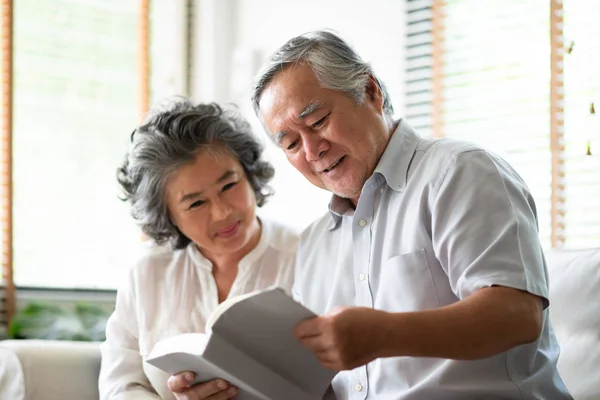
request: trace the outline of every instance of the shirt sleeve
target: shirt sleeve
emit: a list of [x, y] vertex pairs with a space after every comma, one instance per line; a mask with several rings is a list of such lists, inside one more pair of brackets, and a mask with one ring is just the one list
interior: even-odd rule
[[548, 306], [548, 276], [539, 237], [535, 204], [529, 189], [516, 172], [502, 159], [483, 150], [473, 150], [457, 154], [447, 170], [442, 172], [437, 191], [433, 189], [432, 224], [432, 240], [436, 256], [449, 277], [451, 288], [461, 300], [480, 289], [495, 285], [509, 287], [527, 291], [544, 299], [544, 307]]
[[132, 270], [126, 285], [118, 290], [115, 310], [108, 320], [106, 330], [106, 340], [101, 346], [102, 359], [99, 380], [99, 386], [100, 400], [161, 400], [151, 385], [142, 368], [142, 357], [139, 349], [137, 315], [135, 308], [135, 288]]

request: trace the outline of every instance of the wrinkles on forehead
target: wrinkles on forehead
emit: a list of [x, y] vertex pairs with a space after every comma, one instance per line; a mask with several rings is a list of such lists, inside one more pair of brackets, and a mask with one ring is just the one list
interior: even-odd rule
[[259, 102], [259, 107], [265, 127], [276, 142], [280, 142], [290, 129], [301, 125], [303, 121], [323, 105], [322, 90], [310, 66], [306, 65], [298, 65], [285, 69], [275, 76], [271, 82], [265, 87]]
[[[290, 120], [297, 125], [301, 125], [303, 120], [308, 117], [313, 113], [320, 109], [323, 105], [323, 100], [319, 98], [310, 101], [300, 112], [290, 111], [289, 116]], [[288, 133], [288, 129], [284, 129], [279, 131], [272, 135], [275, 142], [278, 144], [283, 140]]]

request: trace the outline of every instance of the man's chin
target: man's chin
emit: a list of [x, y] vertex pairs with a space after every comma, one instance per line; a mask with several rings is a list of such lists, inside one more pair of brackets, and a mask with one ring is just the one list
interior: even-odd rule
[[351, 188], [345, 187], [330, 187], [325, 190], [327, 190], [338, 197], [351, 200], [359, 197], [360, 195], [360, 190], [352, 190]]
[[361, 192], [362, 186], [357, 185], [357, 183], [352, 180], [352, 182], [343, 182], [323, 179], [317, 186], [341, 198], [350, 199], [358, 198]]

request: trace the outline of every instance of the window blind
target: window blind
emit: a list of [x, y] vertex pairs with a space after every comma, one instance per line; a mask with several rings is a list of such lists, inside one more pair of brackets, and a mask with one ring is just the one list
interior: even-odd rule
[[[596, 0], [566, 0], [562, 3], [564, 23], [564, 48], [568, 50], [564, 56], [564, 172], [565, 202], [564, 207], [565, 247], [580, 248], [596, 247], [600, 245], [600, 148], [600, 121], [598, 121], [600, 108], [600, 3]], [[586, 155], [588, 144], [591, 155]]]
[[444, 7], [444, 80], [442, 88], [444, 103], [443, 115], [445, 136], [479, 143], [506, 158], [515, 168], [529, 186], [536, 201], [541, 240], [547, 247], [550, 242], [551, 157], [549, 123], [548, 119], [550, 103], [549, 32], [548, 0], [489, 0], [484, 2], [476, 0], [448, 0]]
[[128, 146], [129, 133], [138, 121], [140, 112], [140, 95], [138, 75], [138, 34], [139, 2], [134, 0], [57, 0], [50, 2], [20, 0], [14, 4], [14, 128], [13, 132], [14, 196], [14, 273], [16, 285], [56, 287], [110, 288], [115, 286], [120, 272], [126, 268], [124, 260], [141, 237], [129, 215], [127, 207], [119, 201], [115, 172]]
[[406, 5], [407, 13], [406, 46], [406, 73], [405, 118], [422, 136], [433, 136], [433, 13], [433, 0], [407, 0]]
[[[597, 39], [600, 33], [598, 23], [600, 4], [593, 0], [563, 2], [546, 0], [441, 0], [423, 1], [408, 1], [407, 14], [407, 120], [425, 135], [433, 135], [433, 126], [441, 127], [440, 135], [475, 142], [501, 155], [513, 165], [529, 186], [536, 201], [541, 241], [544, 246], [577, 248], [596, 246], [600, 243], [600, 209], [593, 203], [600, 193], [600, 168], [598, 156], [584, 156], [587, 142], [598, 141], [600, 129], [589, 112], [590, 103], [598, 98], [598, 76], [592, 76], [600, 70]], [[563, 59], [563, 45], [570, 35], [576, 37], [574, 51]], [[551, 37], [551, 4], [554, 34], [560, 37]], [[441, 111], [437, 116], [434, 111], [437, 98]], [[441, 65], [441, 73], [435, 74], [435, 65]], [[438, 78], [442, 84], [434, 84]]]

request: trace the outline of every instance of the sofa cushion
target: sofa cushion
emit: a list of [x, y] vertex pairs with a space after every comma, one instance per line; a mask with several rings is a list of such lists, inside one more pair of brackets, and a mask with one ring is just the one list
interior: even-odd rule
[[[0, 387], [0, 399], [33, 400], [89, 400], [98, 400], [98, 379], [100, 364], [100, 358], [99, 343], [88, 342], [53, 341], [43, 340], [5, 340], [0, 342], [0, 350], [7, 354], [12, 354], [12, 363], [16, 358], [22, 372], [20, 387], [25, 389], [21, 397], [5, 396], [4, 387]], [[9, 374], [19, 375], [11, 370]], [[15, 391], [16, 386], [8, 389]]]
[[549, 312], [554, 331], [561, 347], [561, 353], [558, 364], [560, 374], [575, 399], [600, 399], [600, 248], [576, 252], [555, 252], [548, 255], [550, 280], [550, 303]]

